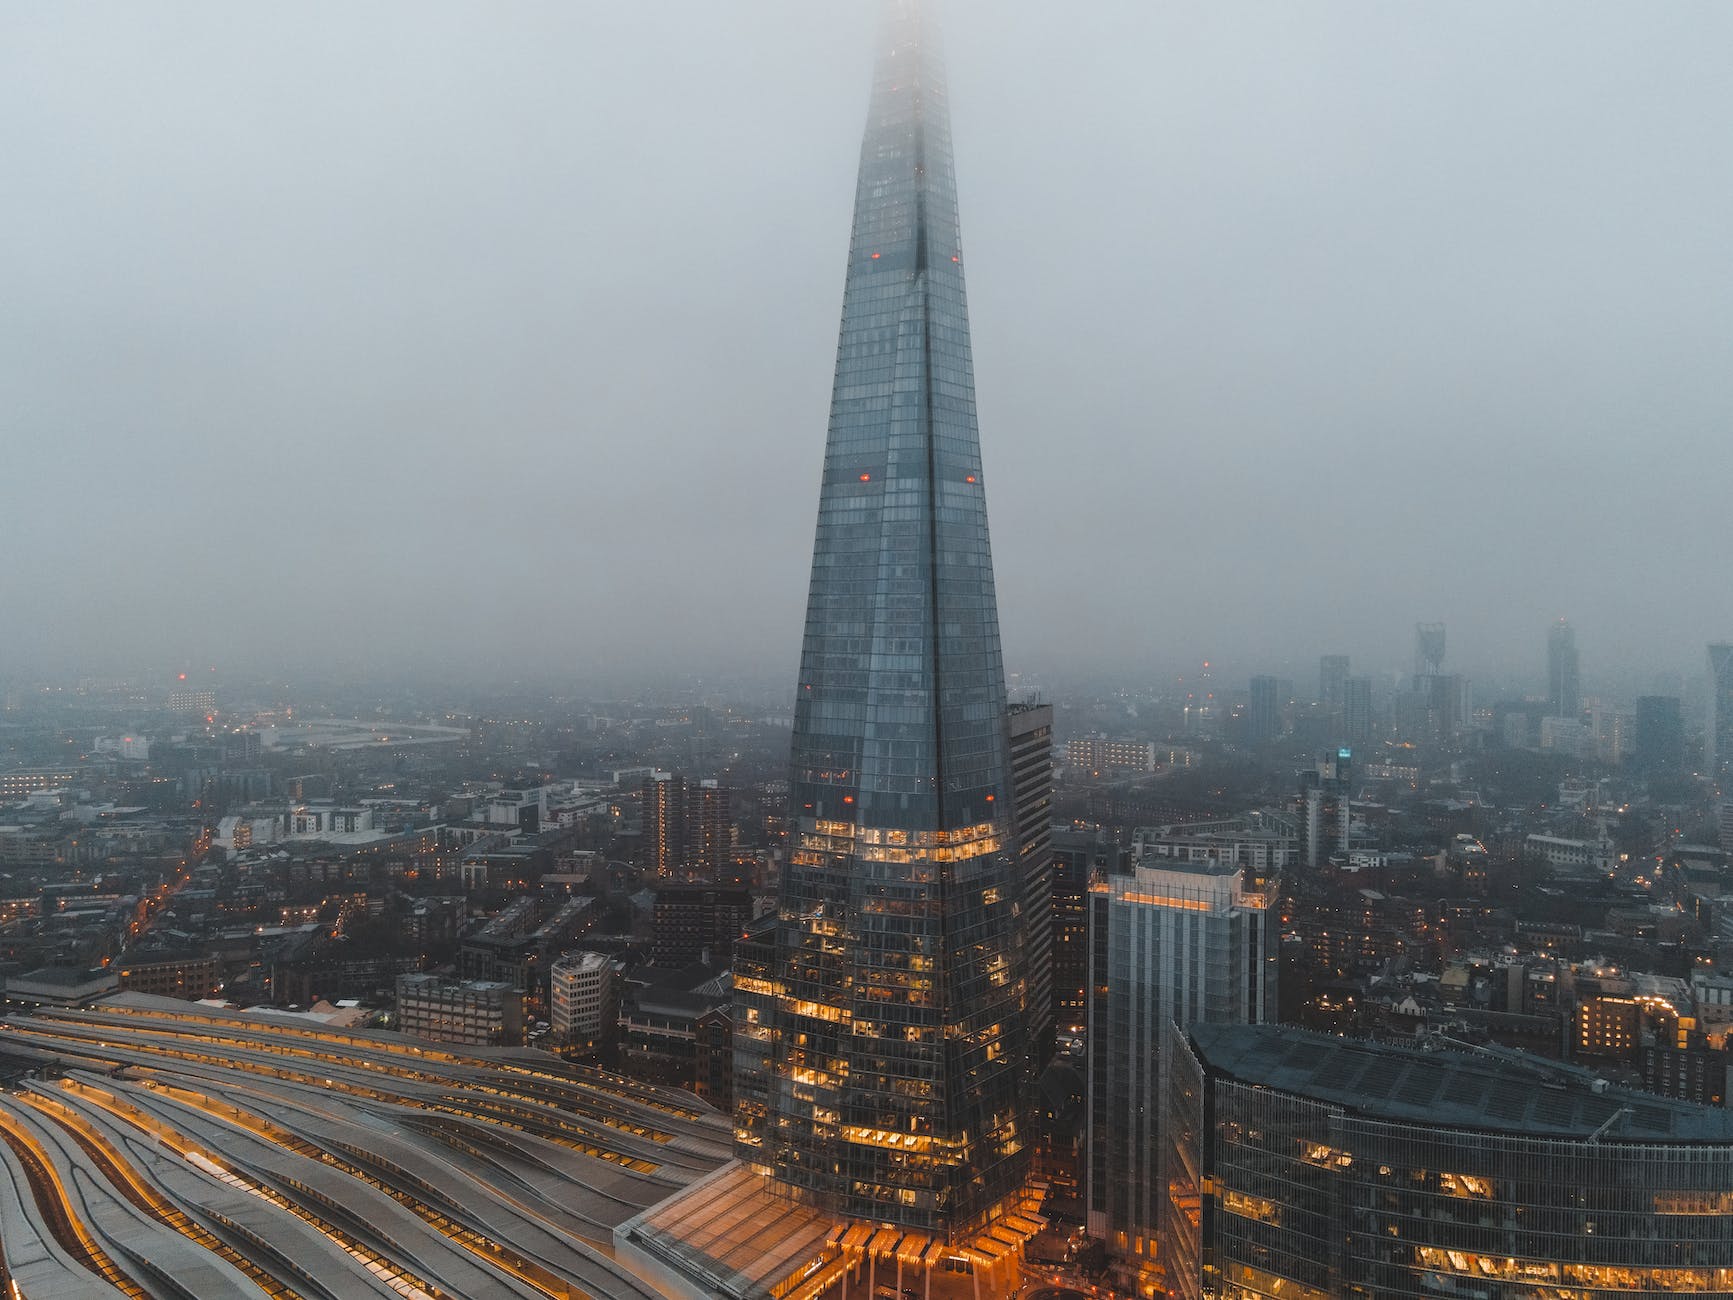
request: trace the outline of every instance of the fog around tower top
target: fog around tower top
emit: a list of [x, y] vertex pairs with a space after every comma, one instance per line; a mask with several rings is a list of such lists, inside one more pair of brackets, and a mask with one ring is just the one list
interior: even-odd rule
[[[794, 681], [874, 23], [873, 7], [802, 3], [499, 6], [422, 0], [414, 5], [19, 4], [0, 10], [0, 132], [9, 178], [0, 224], [0, 674], [167, 663], [568, 674], [748, 669]], [[1163, 673], [1210, 656], [1258, 672], [1351, 652], [1358, 672], [1408, 666], [1416, 621], [1444, 621], [1455, 669], [1539, 674], [1549, 624], [1570, 618], [1585, 678], [1630, 668], [1700, 671], [1705, 641], [1733, 638], [1729, 592], [1733, 272], [1723, 246], [1733, 218], [1732, 10], [1712, 2], [1249, 6], [949, 0], [943, 13], [983, 452], [1008, 669]]]

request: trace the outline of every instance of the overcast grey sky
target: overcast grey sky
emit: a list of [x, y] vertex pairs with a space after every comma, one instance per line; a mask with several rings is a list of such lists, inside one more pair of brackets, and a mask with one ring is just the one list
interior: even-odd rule
[[[271, 659], [477, 667], [759, 666], [794, 673], [873, 29], [872, 6], [802, 0], [683, 3], [12, 3], [0, 12], [0, 669]], [[1019, 3], [956, 0], [944, 5], [980, 415], [1009, 669], [1166, 669], [1208, 655], [1250, 671], [1343, 649], [1367, 669], [1406, 661], [1415, 620], [1445, 620], [1459, 667], [1541, 665], [1548, 620], [1573, 619], [1588, 677], [1614, 666], [1698, 669], [1707, 638], [1733, 636], [1733, 256], [1733, 6], [1716, 3]]]

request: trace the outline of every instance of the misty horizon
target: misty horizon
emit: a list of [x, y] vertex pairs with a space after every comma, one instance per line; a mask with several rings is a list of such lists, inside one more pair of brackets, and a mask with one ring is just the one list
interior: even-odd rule
[[[745, 674], [794, 681], [870, 56], [872, 7], [752, 6], [514, 10], [452, 4], [259, 11], [200, 4], [14, 9], [0, 17], [0, 105], [17, 194], [3, 215], [5, 474], [0, 479], [0, 676], [213, 663], [253, 674], [302, 663], [377, 675]], [[1419, 12], [1343, 2], [1296, 12], [1101, 3], [1075, 12], [960, 0], [943, 5], [983, 451], [1007, 669], [1036, 677], [1134, 673], [1158, 680], [1211, 657], [1230, 691], [1256, 671], [1315, 678], [1318, 654], [1350, 653], [1356, 674], [1406, 671], [1416, 621], [1445, 622], [1450, 671], [1522, 682], [1543, 675], [1547, 625], [1562, 615], [1576, 627], [1585, 684], [1702, 673], [1705, 642], [1733, 638], [1733, 609], [1715, 562], [1733, 546], [1725, 428], [1733, 377], [1725, 356], [1733, 275], [1719, 246], [1733, 209], [1724, 61], [1733, 15], [1715, 6], [1468, 5]]]

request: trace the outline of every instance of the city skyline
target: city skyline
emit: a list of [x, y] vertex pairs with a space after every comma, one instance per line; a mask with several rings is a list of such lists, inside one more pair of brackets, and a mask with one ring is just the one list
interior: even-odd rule
[[[825, 148], [858, 115], [868, 10], [765, 4], [674, 21], [592, 8], [498, 24], [463, 6], [345, 15], [344, 40], [327, 42], [292, 18], [197, 7], [8, 13], [4, 97], [22, 196], [6, 216], [8, 475], [0, 490], [0, 543], [42, 560], [7, 574], [6, 666], [105, 672], [122, 656], [254, 664], [315, 658], [360, 668], [514, 664], [577, 676], [627, 661], [673, 672], [726, 661], [791, 674], [805, 514], [766, 507], [811, 495], [798, 455], [823, 420], [830, 280], [849, 177]], [[1461, 670], [1531, 671], [1534, 629], [1564, 613], [1580, 631], [1590, 676], [1622, 668], [1701, 672], [1702, 645], [1730, 634], [1703, 562], [1731, 540], [1713, 492], [1728, 458], [1711, 426], [1729, 396], [1715, 350], [1732, 296], [1713, 240], [1727, 209], [1723, 87], [1711, 58], [1733, 20], [1713, 6], [1461, 8], [1420, 16], [1343, 4], [1296, 15], [1102, 4], [1054, 25], [1040, 7], [945, 5], [973, 150], [958, 184], [979, 212], [972, 255], [996, 280], [987, 297], [994, 486], [1005, 515], [1038, 521], [1003, 548], [1008, 663], [1112, 672], [1241, 652], [1254, 663], [1348, 649], [1363, 663], [1400, 662], [1413, 621], [1445, 620]], [[363, 588], [371, 623], [362, 635], [344, 617]], [[1057, 432], [1064, 457], [1027, 454]]]
[[20, 202], [0, 212], [0, 440], [0, 1009], [0, 1281], [15, 1297], [214, 1294], [726, 1300], [1034, 1300], [1733, 1292], [1733, 631], [1713, 562], [1733, 541], [1721, 421], [1733, 383], [1719, 356], [1733, 285], [1717, 236], [1733, 213], [1726, 10], [1682, 3], [1651, 22], [1604, 1], [1410, 10], [1351, 0], [1270, 12], [1105, 0], [1069, 12], [1016, 0], [507, 8], [454, 0], [322, 13], [98, 3], [0, 15], [0, 138], [15, 146]]

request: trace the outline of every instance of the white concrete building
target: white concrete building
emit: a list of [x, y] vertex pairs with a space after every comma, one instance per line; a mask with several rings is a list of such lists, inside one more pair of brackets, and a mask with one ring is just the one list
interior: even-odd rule
[[613, 959], [595, 952], [574, 952], [563, 955], [551, 967], [550, 1020], [553, 1043], [558, 1047], [593, 1045], [614, 1033], [618, 1014], [621, 971]]

